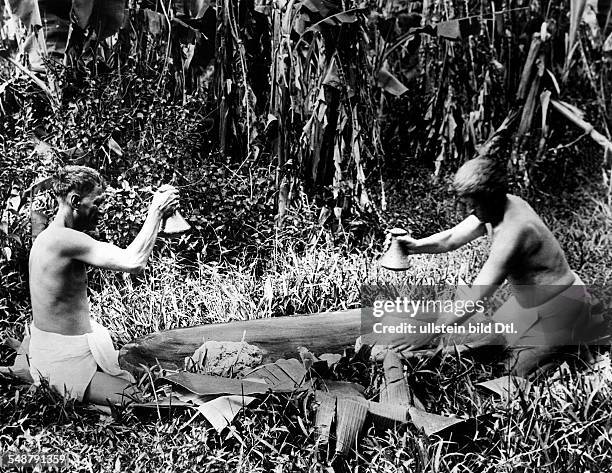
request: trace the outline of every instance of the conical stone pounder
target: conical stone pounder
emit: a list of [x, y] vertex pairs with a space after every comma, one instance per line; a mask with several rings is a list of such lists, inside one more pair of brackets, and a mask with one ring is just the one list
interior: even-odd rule
[[[161, 222], [159, 232], [164, 235], [174, 235], [183, 233], [191, 229], [191, 227], [177, 209], [174, 213], [164, 218]], [[162, 185], [157, 191], [163, 192], [167, 190], [171, 187], [168, 185]]]
[[382, 267], [392, 270], [399, 271], [407, 270], [410, 266], [409, 258], [409, 254], [404, 252], [398, 238], [409, 234], [405, 229], [395, 228], [390, 230], [391, 240], [389, 248], [381, 258], [379, 262]]
[[181, 214], [177, 211], [171, 215], [163, 221], [161, 229], [162, 233], [169, 235], [183, 233], [189, 230], [191, 227]]

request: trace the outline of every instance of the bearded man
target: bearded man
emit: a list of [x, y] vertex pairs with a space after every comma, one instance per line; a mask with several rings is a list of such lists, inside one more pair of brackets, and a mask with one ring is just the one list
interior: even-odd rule
[[134, 396], [138, 393], [132, 385], [135, 379], [127, 372], [120, 369], [109, 331], [91, 319], [88, 292], [87, 266], [131, 273], [143, 272], [152, 251], [163, 219], [176, 211], [178, 204], [178, 192], [173, 186], [163, 186], [154, 195], [142, 228], [131, 244], [125, 249], [93, 239], [86, 232], [95, 229], [103, 214], [105, 197], [103, 180], [98, 172], [85, 166], [66, 166], [54, 175], [53, 190], [59, 207], [56, 215], [49, 225], [34, 241], [29, 258], [29, 282], [33, 316], [30, 332], [29, 357], [31, 375], [37, 385], [43, 376], [55, 388], [66, 397], [99, 404], [123, 402], [127, 396]]

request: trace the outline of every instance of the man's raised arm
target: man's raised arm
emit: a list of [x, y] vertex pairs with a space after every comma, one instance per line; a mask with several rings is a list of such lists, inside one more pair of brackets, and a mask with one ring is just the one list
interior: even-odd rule
[[100, 242], [81, 232], [72, 229], [66, 228], [57, 233], [57, 242], [60, 252], [63, 256], [81, 261], [89, 265], [105, 269], [134, 273], [138, 273], [143, 271], [154, 246], [160, 227], [161, 220], [175, 211], [178, 205], [178, 192], [172, 186], [164, 186], [155, 193], [142, 228], [131, 244], [127, 248], [123, 249], [109, 243]]
[[398, 240], [406, 252], [414, 254], [423, 253], [442, 253], [452, 251], [485, 234], [485, 225], [475, 215], [471, 215], [465, 219], [454, 227], [446, 230], [418, 240], [408, 236], [398, 237]]
[[[498, 239], [494, 241], [491, 247], [490, 254], [478, 275], [470, 287], [464, 287], [460, 286], [456, 295], [456, 299], [467, 301], [472, 301], [471, 307], [477, 307], [479, 301], [484, 301], [494, 294], [504, 281], [509, 273], [517, 252], [521, 246], [521, 241], [525, 238], [526, 230], [521, 228], [513, 228], [505, 235], [503, 239]], [[467, 311], [463, 316], [459, 317], [451, 316], [439, 319], [438, 323], [443, 324], [456, 322], [461, 323], [465, 323], [471, 316], [475, 314], [475, 311]]]

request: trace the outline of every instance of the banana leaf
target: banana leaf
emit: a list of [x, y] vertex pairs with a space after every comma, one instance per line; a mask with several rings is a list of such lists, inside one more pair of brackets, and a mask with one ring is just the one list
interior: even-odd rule
[[90, 18], [89, 27], [93, 29], [100, 40], [111, 36], [119, 31], [125, 22], [126, 12], [125, 8], [126, 4], [125, 0], [95, 0], [93, 11]]
[[166, 29], [167, 26], [164, 15], [149, 9], [142, 9], [141, 12], [145, 26], [146, 30], [153, 36], [158, 36], [163, 33]]
[[456, 41], [464, 39], [471, 35], [476, 35], [480, 30], [480, 21], [476, 18], [463, 18], [440, 22], [435, 25], [436, 34], [438, 37]]
[[379, 71], [377, 80], [378, 86], [382, 87], [386, 91], [393, 95], [398, 97], [404, 94], [408, 90], [405, 85], [400, 82], [387, 68], [386, 64], [384, 64]]
[[42, 24], [40, 12], [38, 4], [36, 0], [8, 0], [10, 10], [13, 15], [18, 17], [27, 28], [34, 26], [41, 26]]
[[177, 11], [182, 9], [183, 14], [190, 18], [194, 19], [198, 19], [202, 18], [210, 7], [212, 2], [209, 0], [183, 0], [175, 3], [175, 7]]
[[74, 22], [83, 30], [87, 28], [91, 16], [94, 8], [94, 0], [73, 0], [72, 3], [71, 16]]

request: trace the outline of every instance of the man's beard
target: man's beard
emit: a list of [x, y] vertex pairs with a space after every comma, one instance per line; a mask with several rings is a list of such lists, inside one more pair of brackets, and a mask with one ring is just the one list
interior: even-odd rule
[[82, 217], [76, 221], [76, 225], [77, 229], [91, 236], [98, 236], [99, 232], [98, 228], [101, 217], [100, 215], [95, 215], [93, 216], [89, 216], [85, 218]]

